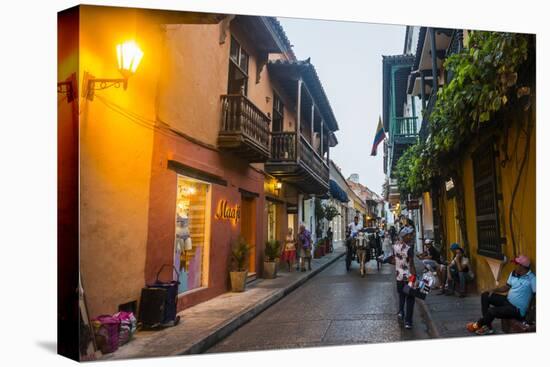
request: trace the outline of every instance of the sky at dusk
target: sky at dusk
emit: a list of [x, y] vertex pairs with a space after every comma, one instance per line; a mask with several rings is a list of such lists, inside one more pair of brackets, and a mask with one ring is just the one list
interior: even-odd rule
[[347, 178], [351, 173], [359, 173], [360, 182], [380, 195], [384, 181], [383, 164], [383, 147], [381, 142], [376, 157], [370, 156], [372, 144], [379, 117], [382, 113], [382, 55], [403, 54], [405, 26], [286, 18], [278, 18], [283, 26], [298, 59], [302, 60], [311, 57], [311, 62], [315, 67], [329, 100], [339, 125], [339, 129], [336, 133], [339, 144], [330, 151], [331, 158], [342, 170], [343, 175]]

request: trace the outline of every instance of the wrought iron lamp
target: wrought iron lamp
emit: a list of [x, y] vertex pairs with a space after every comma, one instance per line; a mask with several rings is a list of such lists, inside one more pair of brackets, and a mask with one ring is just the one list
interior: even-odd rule
[[129, 77], [135, 73], [140, 63], [143, 56], [143, 53], [135, 41], [127, 41], [116, 46], [117, 52], [118, 69], [122, 76], [122, 78], [96, 78], [92, 75], [86, 72], [84, 76], [84, 84], [86, 87], [84, 91], [85, 97], [89, 100], [93, 100], [95, 91], [106, 89], [113, 86], [116, 88], [122, 86], [125, 91], [127, 88]]

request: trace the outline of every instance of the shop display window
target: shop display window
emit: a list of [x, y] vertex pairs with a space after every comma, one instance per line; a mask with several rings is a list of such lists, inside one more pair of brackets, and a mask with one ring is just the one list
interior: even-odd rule
[[206, 286], [206, 280], [208, 264], [206, 254], [208, 250], [208, 223], [210, 203], [210, 184], [206, 183], [183, 176], [177, 175], [176, 227], [174, 253], [174, 265], [179, 274], [175, 274], [179, 281], [178, 294]]

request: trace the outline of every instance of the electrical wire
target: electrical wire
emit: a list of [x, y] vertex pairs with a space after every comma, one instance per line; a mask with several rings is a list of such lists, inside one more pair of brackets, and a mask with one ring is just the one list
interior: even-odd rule
[[[522, 175], [523, 170], [529, 154], [530, 143], [532, 124], [529, 119], [527, 126], [525, 148], [523, 158], [521, 162], [516, 180], [512, 194], [509, 212], [509, 222], [513, 253], [514, 259], [517, 255], [517, 251], [515, 237], [514, 233], [513, 214], [513, 207], [516, 196], [519, 186]], [[519, 130], [518, 133], [519, 136]]]

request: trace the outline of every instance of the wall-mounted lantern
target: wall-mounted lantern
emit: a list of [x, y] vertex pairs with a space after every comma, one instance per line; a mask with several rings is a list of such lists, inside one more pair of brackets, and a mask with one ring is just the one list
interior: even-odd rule
[[74, 99], [77, 94], [76, 87], [76, 73], [74, 73], [64, 81], [60, 82], [57, 83], [57, 93], [65, 95], [67, 99], [67, 103], [71, 103]]
[[143, 52], [136, 43], [137, 42], [133, 41], [127, 41], [116, 46], [117, 55], [118, 69], [123, 78], [96, 78], [92, 75], [86, 72], [84, 76], [84, 96], [89, 100], [93, 100], [95, 90], [101, 90], [106, 89], [112, 86], [118, 88], [122, 85], [123, 89], [127, 90], [128, 81], [129, 77], [135, 73], [140, 63], [143, 56]]

